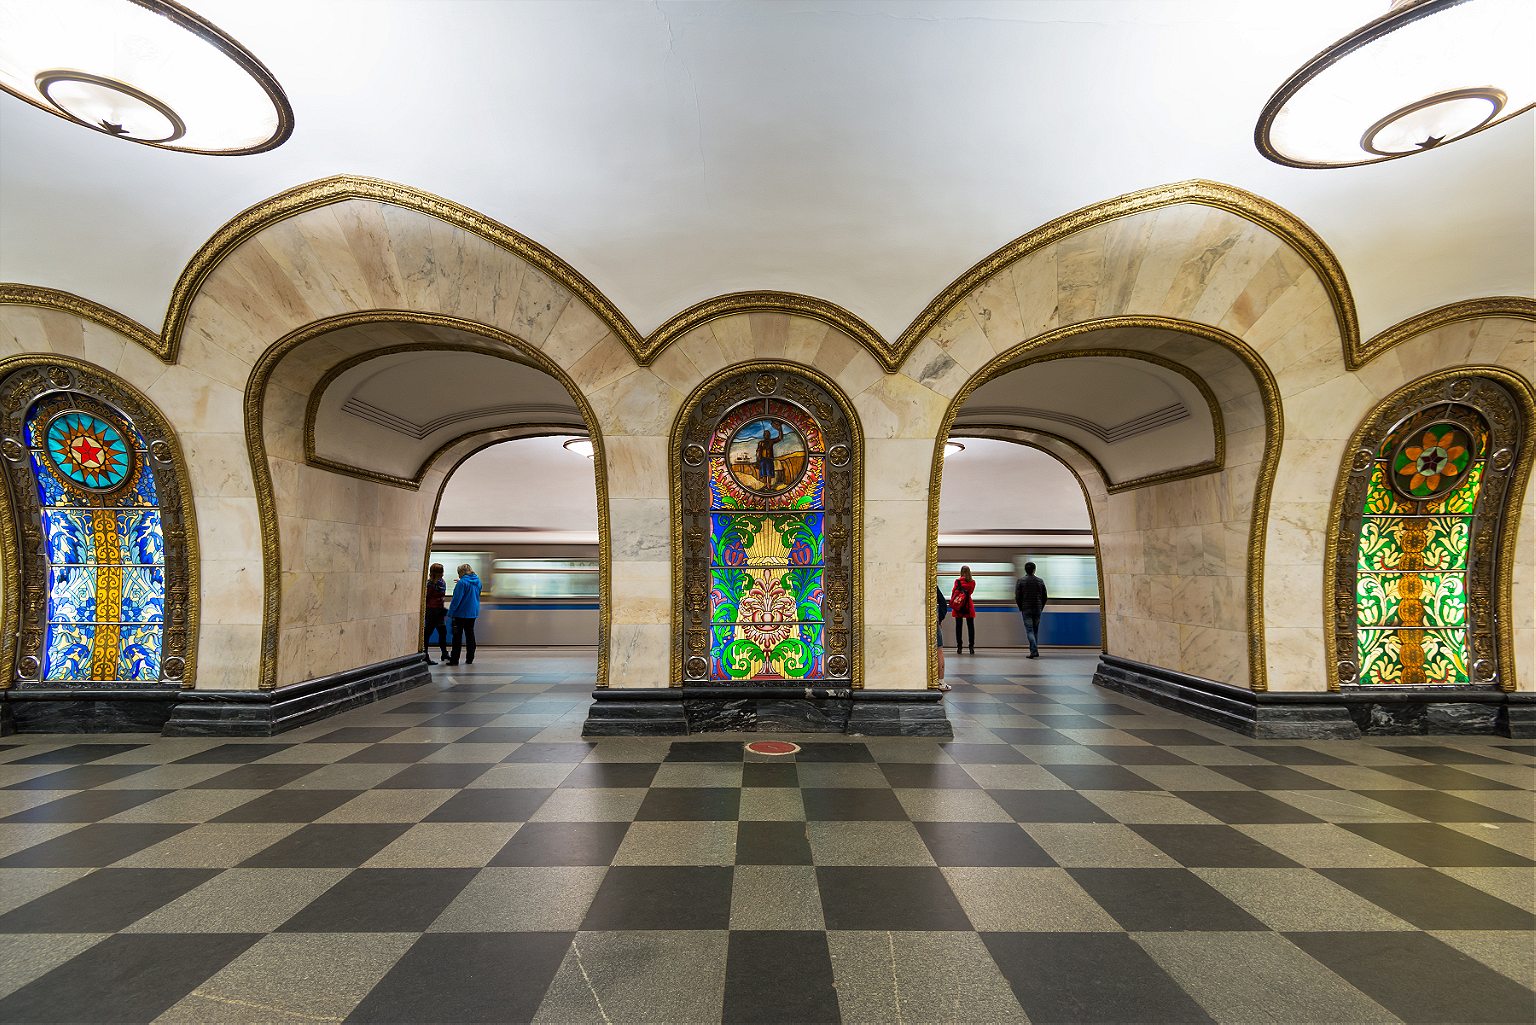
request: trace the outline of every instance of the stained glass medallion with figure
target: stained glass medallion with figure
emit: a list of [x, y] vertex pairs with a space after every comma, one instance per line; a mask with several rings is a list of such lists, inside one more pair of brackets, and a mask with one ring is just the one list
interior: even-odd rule
[[707, 543], [688, 549], [684, 682], [786, 684], [849, 680], [851, 673], [849, 510], [852, 452], [846, 415], [819, 386], [789, 374], [758, 374], [717, 385], [713, 406], [697, 409], [685, 421], [694, 440], [684, 445], [685, 533]]

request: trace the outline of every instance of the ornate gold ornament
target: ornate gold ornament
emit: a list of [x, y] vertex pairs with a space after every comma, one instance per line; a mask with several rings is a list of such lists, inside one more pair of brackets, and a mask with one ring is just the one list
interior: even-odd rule
[[1242, 218], [1280, 237], [1313, 268], [1329, 293], [1348, 358], [1360, 345], [1354, 306], [1342, 269], [1329, 248], [1306, 224], [1277, 205], [1233, 186], [1198, 179], [1139, 191], [1088, 206], [1049, 221], [993, 252], [946, 287], [893, 343], [842, 306], [812, 296], [772, 291], [731, 293], [700, 302], [669, 319], [644, 338], [620, 310], [588, 280], [547, 248], [506, 226], [457, 203], [408, 186], [362, 176], [340, 175], [297, 186], [243, 210], [215, 232], [196, 252], [176, 281], [159, 338], [121, 315], [76, 296], [26, 285], [0, 285], [0, 301], [64, 309], [111, 326], [144, 345], [166, 362], [176, 362], [181, 334], [201, 285], [230, 252], [274, 224], [306, 212], [353, 199], [373, 201], [419, 212], [471, 233], [526, 261], [580, 298], [630, 350], [639, 366], [648, 366], [671, 342], [699, 325], [739, 312], [774, 311], [815, 319], [843, 331], [873, 355], [887, 373], [897, 372], [915, 347], [949, 311], [989, 277], [1015, 261], [1084, 230], [1124, 217], [1179, 204], [1207, 205]]
[[1201, 205], [1219, 209], [1253, 223], [1280, 238], [1315, 271], [1329, 296], [1347, 357], [1358, 346], [1359, 332], [1354, 303], [1340, 262], [1319, 235], [1292, 213], [1250, 192], [1220, 183], [1197, 179], [1143, 190], [1091, 205], [1056, 218], [1005, 245], [973, 266], [944, 289], [897, 339], [893, 347], [898, 365], [964, 298], [1005, 267], [1026, 256], [1084, 230], [1123, 217], [1180, 204]]
[[832, 463], [832, 449], [840, 447], [850, 453], [841, 466], [828, 466], [825, 472], [824, 646], [828, 686], [863, 687], [862, 626], [864, 449], [862, 431], [855, 409], [834, 381], [808, 366], [782, 361], [751, 361], [724, 368], [697, 386], [682, 405], [670, 435], [672, 610], [671, 686], [708, 685], [709, 621], [708, 470], [706, 458], [690, 464], [685, 455], [711, 437], [719, 418], [746, 400], [768, 396], [783, 398], [809, 411], [815, 417], [828, 447], [828, 464]]
[[[279, 524], [262, 426], [262, 415], [267, 385], [282, 359], [307, 342], [342, 328], [375, 323], [413, 323], [461, 331], [488, 339], [492, 346], [483, 351], [464, 342], [463, 349], [509, 358], [541, 370], [560, 382], [576, 403], [594, 446], [599, 534], [599, 631], [597, 686], [607, 687], [611, 557], [605, 451], [600, 427], [590, 405], [564, 369], [528, 343], [494, 327], [454, 317], [403, 310], [365, 310], [316, 321], [284, 336], [267, 349], [254, 365], [245, 390], [245, 430], [262, 532], [264, 599], [259, 687], [266, 690], [275, 687], [281, 620], [281, 565]], [[419, 488], [420, 483], [359, 470], [351, 474], [392, 486]], [[467, 438], [508, 427], [473, 432], [437, 450], [433, 460]], [[422, 341], [419, 351], [429, 351], [451, 346]], [[511, 351], [498, 354], [494, 345], [506, 346]], [[417, 351], [408, 345], [397, 351]]]
[[1392, 325], [1355, 349], [1346, 352], [1346, 368], [1357, 371], [1383, 353], [1419, 335], [1454, 323], [1489, 318], [1506, 318], [1536, 321], [1536, 300], [1514, 296], [1493, 296], [1461, 300], [1428, 310]]
[[1524, 494], [1536, 455], [1536, 389], [1523, 377], [1498, 366], [1470, 365], [1443, 369], [1411, 381], [1375, 405], [1353, 433], [1342, 460], [1329, 515], [1324, 565], [1323, 610], [1325, 657], [1330, 692], [1354, 683], [1357, 624], [1356, 583], [1360, 522], [1370, 471], [1383, 439], [1409, 416], [1437, 405], [1464, 404], [1481, 412], [1491, 430], [1490, 467], [1497, 457], [1504, 465], [1483, 478], [1472, 531], [1467, 591], [1474, 683], [1496, 681], [1504, 691], [1518, 690], [1513, 637], [1513, 586], [1517, 536]]
[[[1264, 555], [1269, 504], [1284, 434], [1283, 411], [1278, 386], [1267, 365], [1257, 353], [1237, 336], [1207, 325], [1172, 318], [1140, 316], [1117, 316], [1090, 320], [1047, 331], [998, 354], [967, 381], [950, 402], [935, 441], [930, 477], [927, 578], [930, 586], [937, 586], [938, 520], [945, 444], [965, 403], [980, 386], [1021, 364], [1019, 359], [1030, 351], [1074, 337], [1113, 328], [1142, 328], [1177, 332], [1209, 340], [1235, 355], [1251, 372], [1265, 411], [1265, 445], [1255, 486], [1250, 522], [1247, 575], [1247, 605], [1250, 688], [1256, 691], [1267, 690], [1263, 606]], [[937, 686], [937, 656], [929, 652], [929, 687]], [[936, 610], [928, 609], [928, 636], [937, 630]], [[1082, 354], [1064, 349], [1062, 357]]]
[[[23, 420], [37, 397], [56, 390], [79, 391], [118, 410], [144, 437], [154, 460], [165, 550], [165, 622], [162, 637], [162, 682], [189, 689], [195, 683], [200, 613], [200, 563], [194, 501], [177, 434], [151, 400], [127, 383], [90, 363], [66, 356], [25, 354], [0, 359], [0, 437], [20, 439]], [[5, 581], [0, 627], [9, 642], [0, 646], [0, 690], [19, 678], [34, 678], [39, 669], [47, 588], [38, 551], [43, 542], [38, 524], [38, 498], [24, 451], [14, 454], [7, 445], [0, 489], [5, 509], [0, 510], [0, 550], [3, 554]]]

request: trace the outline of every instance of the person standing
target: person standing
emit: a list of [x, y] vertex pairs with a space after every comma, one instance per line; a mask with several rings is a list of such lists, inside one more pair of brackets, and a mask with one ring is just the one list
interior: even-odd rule
[[969, 631], [969, 653], [974, 655], [975, 631], [975, 608], [972, 596], [976, 586], [970, 566], [962, 566], [960, 575], [954, 582], [950, 599], [951, 613], [955, 620], [957, 655], [962, 653], [963, 641], [963, 632]]
[[453, 667], [459, 664], [462, 647], [466, 655], [465, 664], [472, 666], [476, 649], [475, 625], [480, 609], [481, 582], [469, 564], [461, 564], [457, 569], [458, 577], [447, 614], [452, 620], [453, 651], [446, 664]]
[[1025, 576], [1017, 581], [1015, 590], [1016, 604], [1023, 618], [1030, 651], [1028, 658], [1034, 659], [1039, 657], [1038, 648], [1039, 623], [1048, 598], [1046, 584], [1035, 574], [1036, 564], [1032, 562], [1025, 562]]
[[951, 689], [951, 685], [945, 681], [945, 665], [942, 623], [949, 611], [949, 604], [942, 593], [941, 589], [935, 586], [936, 604], [936, 647], [938, 678], [940, 682], [939, 690], [947, 692]]
[[449, 657], [448, 645], [449, 641], [449, 632], [446, 622], [446, 610], [445, 606], [446, 584], [444, 577], [444, 568], [442, 564], [434, 563], [429, 567], [429, 578], [426, 584], [425, 605], [425, 624], [424, 645], [428, 650], [428, 665], [438, 664], [429, 658], [434, 634], [438, 637], [441, 659], [446, 662]]

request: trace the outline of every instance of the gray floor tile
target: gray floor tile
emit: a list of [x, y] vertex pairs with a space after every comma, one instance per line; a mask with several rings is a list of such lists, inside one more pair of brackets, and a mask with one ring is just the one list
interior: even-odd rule
[[347, 869], [231, 869], [220, 874], [127, 927], [124, 932], [169, 933], [270, 933], [348, 874]]
[[982, 932], [1122, 932], [1122, 927], [1063, 868], [945, 868], [943, 873], [976, 929]]
[[845, 1023], [922, 1022], [969, 1023], [1024, 1023], [1028, 1020], [1009, 986], [976, 934], [945, 932], [902, 932], [898, 933], [837, 931], [827, 934], [842, 1018]]
[[552, 867], [495, 867], [482, 869], [428, 928], [432, 932], [465, 933], [508, 932], [573, 932], [579, 927], [607, 871], [602, 866], [556, 866]]
[[736, 860], [736, 820], [726, 821], [645, 821], [632, 823], [612, 861], [613, 865], [733, 865]]
[[[723, 931], [646, 931], [578, 933], [550, 985], [534, 1021], [554, 1025], [631, 1021], [664, 1022], [708, 1022], [722, 1019], [728, 934]], [[688, 979], [688, 985], [677, 985], [678, 979]]]
[[739, 865], [735, 868], [729, 927], [734, 930], [819, 930], [824, 928], [824, 919], [814, 867], [806, 865]]
[[815, 865], [931, 866], [935, 863], [917, 828], [910, 822], [890, 821], [854, 822], [815, 821], [807, 823], [807, 833]]

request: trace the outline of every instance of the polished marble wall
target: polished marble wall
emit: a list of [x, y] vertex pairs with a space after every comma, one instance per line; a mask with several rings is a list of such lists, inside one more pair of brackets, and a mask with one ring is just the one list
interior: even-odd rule
[[[1111, 652], [1200, 676], [1249, 685], [1249, 551], [1254, 547], [1252, 506], [1269, 446], [1278, 445], [1268, 515], [1261, 518], [1263, 592], [1257, 607], [1270, 689], [1322, 690], [1322, 561], [1329, 502], [1347, 437], [1379, 398], [1424, 373], [1453, 365], [1493, 364], [1536, 380], [1532, 321], [1510, 318], [1471, 320], [1417, 336], [1352, 372], [1345, 370], [1340, 327], [1327, 285], [1288, 240], [1251, 220], [1212, 206], [1184, 203], [1107, 220], [1004, 264], [946, 310], [893, 374], [855, 337], [810, 316], [752, 308], [694, 326], [644, 366], [598, 311], [539, 266], [432, 214], [368, 199], [351, 199], [292, 215], [253, 231], [211, 268], [190, 301], [177, 360], [171, 366], [106, 326], [40, 305], [0, 304], [0, 354], [55, 351], [91, 362], [147, 393], [180, 433], [196, 507], [203, 563], [198, 688], [255, 689], [265, 660], [277, 685], [316, 677], [416, 651], [417, 578], [435, 492], [450, 452], [415, 490], [347, 477], [303, 462], [302, 412], [315, 379], [351, 350], [317, 341], [281, 361], [255, 406], [277, 522], [280, 573], [263, 580], [263, 533], [244, 410], [256, 366], [282, 339], [326, 320], [373, 309], [456, 317], [512, 335], [562, 368], [591, 409], [604, 443], [612, 558], [608, 664], [612, 687], [665, 686], [672, 635], [668, 434], [688, 394], [719, 371], [757, 359], [804, 363], [829, 376], [854, 404], [865, 440], [864, 593], [865, 685], [882, 688], [925, 687], [928, 533], [936, 438], [961, 393], [1013, 355], [1095, 345], [1095, 335], [1063, 336], [1074, 327], [1128, 330], [1126, 318], [1162, 318], [1214, 327], [1259, 359], [1261, 375], [1206, 338], [1140, 339], [1201, 374], [1218, 396], [1227, 425], [1227, 461], [1219, 473], [1111, 495], [1090, 480], [1104, 553]], [[1536, 685], [1536, 493], [1523, 503], [1515, 585], [1516, 647], [1522, 689]], [[264, 628], [264, 589], [278, 589], [282, 613]], [[1271, 376], [1281, 405], [1270, 409], [1256, 381]]]

